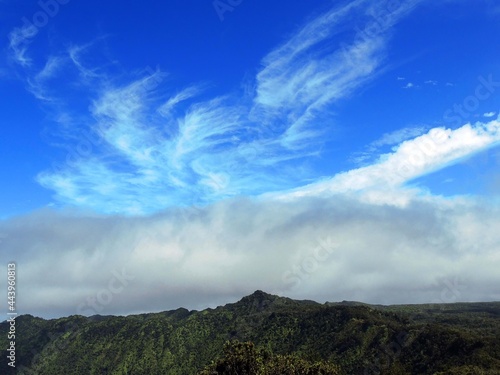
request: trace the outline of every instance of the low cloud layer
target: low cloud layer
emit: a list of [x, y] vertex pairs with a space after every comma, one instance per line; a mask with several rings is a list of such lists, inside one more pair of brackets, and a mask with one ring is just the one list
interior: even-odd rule
[[406, 303], [498, 300], [500, 249], [500, 210], [490, 205], [463, 199], [414, 198], [405, 206], [369, 204], [339, 196], [328, 198], [302, 198], [287, 202], [239, 199], [222, 202], [208, 207], [171, 210], [154, 216], [138, 218], [84, 216], [68, 212], [43, 211], [1, 222], [1, 262], [17, 261], [18, 270], [18, 306], [20, 312], [49, 317], [76, 314], [124, 314], [172, 309], [182, 306], [198, 309], [234, 301], [257, 289], [286, 296], [324, 301], [357, 300], [372, 303]]

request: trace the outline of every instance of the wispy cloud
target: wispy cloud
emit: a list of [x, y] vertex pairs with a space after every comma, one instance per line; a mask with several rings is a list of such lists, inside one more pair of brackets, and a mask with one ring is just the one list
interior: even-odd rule
[[43, 67], [31, 77], [26, 78], [26, 89], [33, 94], [37, 99], [48, 102], [56, 100], [53, 93], [54, 89], [50, 90], [51, 83], [51, 79], [57, 77], [59, 71], [64, 64], [66, 59], [60, 56], [49, 56]]
[[[314, 171], [307, 167], [307, 160], [318, 155], [331, 123], [328, 106], [347, 97], [382, 72], [391, 28], [420, 2], [408, 1], [389, 12], [380, 4], [362, 0], [341, 4], [312, 20], [299, 29], [285, 42], [262, 59], [262, 67], [255, 79], [255, 90], [250, 98], [245, 94], [199, 99], [205, 85], [194, 85], [170, 94], [164, 74], [158, 68], [126, 83], [113, 77], [105, 63], [98, 66], [89, 63], [88, 53], [97, 44], [73, 45], [64, 52], [48, 59], [36, 74], [28, 74], [27, 81], [34, 95], [43, 100], [54, 99], [46, 84], [65, 63], [77, 70], [79, 82], [87, 89], [92, 103], [88, 114], [78, 114], [79, 124], [71, 135], [71, 128], [66, 127], [64, 136], [71, 142], [70, 161], [56, 169], [42, 171], [37, 179], [41, 185], [56, 192], [56, 199], [60, 202], [110, 213], [147, 213], [178, 204], [206, 204], [226, 197], [249, 194], [254, 196], [271, 191], [281, 191], [300, 186], [318, 177]], [[87, 132], [98, 135], [98, 140], [88, 147], [77, 138], [84, 127]], [[62, 119], [72, 119], [70, 112], [60, 110]], [[360, 23], [355, 27], [350, 23], [354, 16]], [[375, 22], [378, 32], [367, 32]]]
[[180, 103], [193, 98], [199, 95], [204, 89], [200, 86], [192, 86], [181, 91], [170, 98], [163, 104], [158, 108], [158, 112], [163, 116], [167, 118], [172, 115], [176, 106]]
[[90, 67], [85, 61], [85, 57], [88, 53], [88, 50], [93, 47], [94, 43], [90, 43], [83, 45], [74, 45], [68, 48], [67, 52], [69, 57], [74, 65], [78, 70], [80, 74], [81, 78], [84, 82], [88, 82], [89, 80], [99, 78], [104, 78], [103, 74], [98, 73], [99, 67]]
[[28, 47], [31, 42], [31, 38], [32, 38], [38, 33], [38, 29], [32, 25], [26, 25], [26, 24], [20, 27], [17, 27], [9, 33], [9, 47], [13, 61], [20, 65], [24, 67], [28, 67], [32, 64], [32, 60], [27, 54]]
[[[158, 104], [153, 94], [161, 84], [151, 85], [154, 81], [158, 82], [161, 72], [153, 72], [126, 85], [117, 85], [104, 75], [103, 70], [85, 63], [86, 51], [93, 45], [73, 46], [67, 51], [68, 59], [77, 69], [83, 82], [101, 82], [90, 110], [93, 132], [99, 134], [103, 142], [89, 155], [76, 155], [71, 164], [55, 171], [46, 170], [37, 177], [43, 187], [55, 190], [59, 201], [90, 207], [105, 212], [145, 213], [182, 202], [206, 203], [224, 197], [242, 194], [257, 194], [299, 186], [314, 176], [307, 168], [300, 169], [300, 161], [318, 154], [325, 132], [320, 112], [326, 105], [349, 95], [364, 83], [376, 76], [382, 65], [388, 38], [387, 31], [407, 9], [406, 4], [389, 14], [381, 31], [374, 35], [366, 35], [363, 30], [355, 31], [349, 23], [353, 13], [359, 13], [366, 22], [373, 22], [376, 9], [359, 0], [335, 8], [311, 21], [297, 31], [290, 39], [263, 58], [263, 67], [257, 75], [255, 95], [252, 100], [217, 97], [210, 100], [196, 100], [204, 86], [192, 86], [180, 91]], [[38, 78], [50, 75], [57, 68], [57, 60], [48, 61]], [[351, 43], [331, 43], [340, 33], [344, 37], [347, 29]], [[287, 163], [294, 159], [294, 168]]]
[[354, 153], [350, 158], [350, 159], [357, 164], [365, 164], [373, 162], [373, 158], [378, 158], [381, 153], [380, 149], [389, 146], [396, 146], [406, 140], [415, 138], [429, 129], [425, 126], [416, 126], [414, 127], [407, 127], [383, 134], [380, 138], [372, 142], [365, 147], [363, 151]]
[[[310, 22], [285, 43], [263, 58], [263, 69], [258, 73], [254, 112], [254, 116], [274, 118], [278, 116], [287, 118], [288, 128], [280, 140], [289, 144], [302, 144], [309, 138], [316, 136], [320, 133], [311, 120], [318, 111], [323, 109], [326, 105], [349, 96], [355, 90], [379, 74], [385, 59], [387, 45], [389, 37], [388, 32], [392, 26], [419, 2], [415, 1], [407, 2], [391, 12], [387, 12], [384, 8], [385, 4], [374, 5], [366, 1], [358, 0], [339, 6]], [[358, 27], [356, 31], [347, 32], [354, 13], [369, 26], [373, 23], [377, 23], [378, 33], [369, 33]], [[376, 16], [385, 10], [383, 22]]]
[[424, 126], [418, 126], [416, 127], [408, 127], [404, 128], [388, 133], [384, 134], [377, 140], [373, 142], [369, 145], [369, 149], [373, 151], [381, 147], [389, 145], [390, 146], [399, 144], [404, 141], [410, 139], [415, 138], [420, 135], [424, 133], [428, 128]]
[[[163, 103], [157, 103], [152, 90], [162, 78], [162, 73], [158, 71], [124, 86], [105, 85], [91, 107], [91, 114], [94, 121], [93, 132], [99, 135], [100, 145], [94, 147], [92, 155], [75, 155], [71, 163], [55, 171], [48, 170], [37, 176], [41, 185], [56, 191], [61, 201], [87, 207], [106, 212], [146, 213], [177, 204], [206, 203], [224, 197], [246, 193], [254, 194], [269, 189], [281, 189], [289, 185], [293, 173], [285, 168], [271, 177], [271, 173], [277, 165], [293, 158], [301, 158], [303, 154], [288, 151], [268, 136], [257, 139], [260, 124], [252, 123], [245, 118], [246, 108], [233, 102], [227, 97], [219, 97], [206, 101], [196, 101], [195, 97], [200, 91], [199, 87], [188, 88], [172, 96]], [[254, 176], [259, 170], [265, 178], [256, 182]], [[294, 177], [301, 179], [296, 171]]]
[[37, 73], [36, 78], [38, 80], [47, 80], [53, 77], [57, 74], [58, 69], [60, 68], [64, 61], [64, 58], [56, 56], [50, 56], [47, 60], [45, 64], [45, 65], [41, 71]]

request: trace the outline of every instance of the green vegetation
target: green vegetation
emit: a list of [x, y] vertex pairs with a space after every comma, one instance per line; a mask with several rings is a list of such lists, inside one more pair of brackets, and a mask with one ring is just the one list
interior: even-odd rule
[[226, 342], [224, 349], [224, 356], [201, 371], [198, 375], [214, 375], [218, 374], [225, 375], [323, 375], [336, 375], [341, 374], [340, 368], [333, 364], [323, 361], [312, 363], [301, 358], [297, 354], [285, 355], [274, 355], [270, 352], [264, 349], [257, 350], [252, 342], [241, 343], [237, 340], [232, 342]]
[[[321, 304], [310, 301], [296, 301], [258, 291], [236, 303], [199, 312], [182, 309], [160, 313], [136, 315], [126, 317], [96, 316], [88, 318], [76, 316], [52, 320], [46, 320], [27, 315], [18, 317], [16, 325], [17, 374], [57, 375], [96, 374], [177, 374], [181, 375], [244, 374], [266, 375], [275, 374], [390, 374], [500, 374], [500, 303], [483, 303], [436, 305], [374, 306], [350, 302]], [[0, 346], [8, 349], [7, 331], [8, 323], [0, 323]], [[4, 357], [0, 364], [0, 374], [13, 374]]]

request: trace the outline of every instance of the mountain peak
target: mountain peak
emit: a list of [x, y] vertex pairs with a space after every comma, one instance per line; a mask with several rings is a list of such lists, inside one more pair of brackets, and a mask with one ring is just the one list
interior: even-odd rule
[[256, 290], [256, 291], [251, 294], [252, 295], [246, 296], [249, 297], [259, 299], [267, 298], [276, 297], [276, 296], [269, 294], [261, 290]]
[[272, 305], [274, 301], [280, 297], [266, 293], [260, 290], [257, 290], [251, 294], [247, 296], [242, 298], [240, 301], [235, 304], [240, 307], [244, 307], [245, 309], [260, 312], [266, 309]]

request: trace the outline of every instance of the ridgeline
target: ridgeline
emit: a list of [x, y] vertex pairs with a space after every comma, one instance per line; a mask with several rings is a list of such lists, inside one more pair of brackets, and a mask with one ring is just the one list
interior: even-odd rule
[[[46, 320], [28, 315], [19, 316], [16, 320], [16, 371], [8, 365], [7, 355], [3, 354], [0, 366], [0, 374], [74, 375], [95, 374], [165, 375], [256, 374], [336, 374], [500, 374], [500, 302], [384, 306], [347, 302], [321, 304], [311, 301], [300, 301], [256, 291], [238, 302], [202, 311], [189, 311], [182, 308], [165, 312], [126, 316], [72, 316], [58, 319]], [[9, 324], [4, 322], [0, 324], [0, 345], [7, 354]]]

